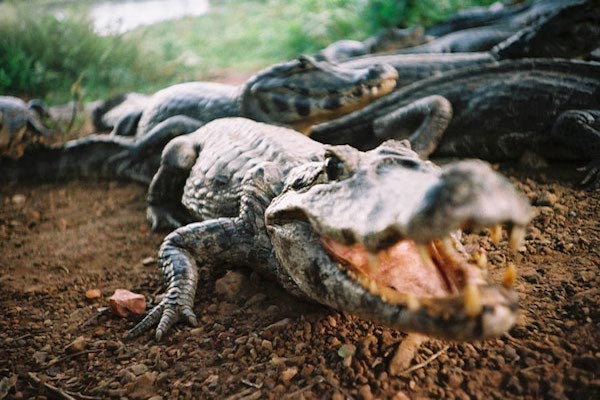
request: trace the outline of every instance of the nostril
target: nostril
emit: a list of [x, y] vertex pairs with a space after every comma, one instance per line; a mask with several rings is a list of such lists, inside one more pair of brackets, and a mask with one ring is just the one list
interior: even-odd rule
[[382, 66], [376, 65], [369, 69], [369, 71], [367, 75], [367, 79], [371, 80], [378, 79], [381, 75], [384, 70]]

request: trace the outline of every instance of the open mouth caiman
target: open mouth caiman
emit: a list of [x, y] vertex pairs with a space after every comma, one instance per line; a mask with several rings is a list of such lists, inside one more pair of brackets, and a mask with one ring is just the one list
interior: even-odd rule
[[[441, 168], [419, 158], [408, 146], [408, 142], [388, 141], [371, 151], [361, 152], [348, 146], [327, 146], [314, 141], [294, 131], [241, 118], [229, 118], [213, 121], [193, 133], [173, 139], [164, 150], [160, 167], [150, 186], [148, 197], [148, 218], [154, 228], [176, 228], [165, 239], [159, 251], [158, 262], [167, 285], [165, 297], [128, 334], [133, 337], [156, 326], [155, 339], [160, 340], [171, 326], [181, 318], [191, 325], [198, 324], [193, 308], [199, 267], [247, 266], [278, 283], [292, 294], [401, 329], [457, 340], [477, 339], [500, 335], [514, 324], [517, 308], [517, 296], [510, 286], [514, 278], [514, 267], [508, 267], [503, 284], [488, 283], [484, 269], [465, 252], [458, 238], [460, 228], [481, 228], [506, 224], [510, 229], [509, 241], [513, 247], [518, 246], [531, 215], [529, 203], [507, 180], [481, 161], [462, 161]], [[492, 229], [497, 239], [501, 230]]]

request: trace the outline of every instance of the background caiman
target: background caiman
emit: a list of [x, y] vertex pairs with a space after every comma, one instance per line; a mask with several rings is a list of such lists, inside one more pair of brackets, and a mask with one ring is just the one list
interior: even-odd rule
[[[192, 82], [173, 86], [158, 92], [149, 99], [142, 110], [132, 112], [123, 104], [126, 114], [115, 128], [115, 134], [98, 134], [71, 141], [62, 146], [53, 148], [33, 148], [26, 152], [20, 160], [14, 161], [0, 159], [0, 181], [32, 179], [44, 180], [86, 176], [117, 177], [148, 183], [158, 167], [161, 150], [171, 138], [194, 131], [204, 124], [214, 119], [228, 116], [243, 116], [272, 123], [292, 126], [297, 129], [305, 129], [316, 123], [356, 109], [390, 92], [395, 84], [397, 73], [391, 66], [374, 64], [358, 69], [342, 67], [307, 57], [301, 57], [297, 60], [275, 65], [257, 74], [241, 87], [207, 82]], [[128, 137], [122, 130], [126, 126], [138, 129], [134, 137]], [[145, 103], [135, 96], [132, 105]], [[109, 106], [105, 112], [115, 108]]]
[[313, 128], [311, 137], [324, 143], [347, 144], [363, 149], [370, 149], [388, 138], [408, 138], [417, 152], [423, 156], [460, 157], [474, 157], [490, 160], [517, 159], [528, 149], [548, 159], [569, 160], [591, 160], [589, 179], [598, 181], [597, 166], [600, 159], [600, 124], [594, 110], [600, 110], [600, 63], [550, 59], [525, 59], [501, 62], [466, 68], [417, 82], [399, 90], [351, 114]]

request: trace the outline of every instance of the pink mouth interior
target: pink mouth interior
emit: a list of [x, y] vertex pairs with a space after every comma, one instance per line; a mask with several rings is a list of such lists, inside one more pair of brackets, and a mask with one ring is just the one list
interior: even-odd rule
[[454, 284], [449, 282], [449, 277], [445, 267], [449, 260], [439, 243], [430, 243], [427, 248], [433, 262], [427, 262], [420, 256], [416, 243], [410, 240], [402, 240], [372, 256], [377, 258], [377, 267], [369, 266], [369, 254], [362, 244], [345, 245], [328, 238], [322, 238], [322, 242], [326, 250], [331, 257], [342, 264], [346, 268], [373, 281], [380, 287], [392, 288], [401, 293], [411, 293], [420, 298], [436, 297], [445, 296], [454, 292], [456, 288]]

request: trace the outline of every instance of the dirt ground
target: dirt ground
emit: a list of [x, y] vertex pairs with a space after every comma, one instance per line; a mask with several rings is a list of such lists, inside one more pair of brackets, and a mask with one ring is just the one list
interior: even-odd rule
[[[150, 232], [145, 220], [144, 188], [139, 185], [113, 182], [73, 182], [56, 184], [14, 185], [0, 188], [0, 380], [0, 397], [8, 390], [7, 398], [92, 399], [115, 398], [141, 399], [212, 398], [249, 399], [267, 398], [398, 399], [440, 398], [463, 399], [552, 398], [599, 399], [600, 391], [600, 191], [586, 192], [577, 188], [572, 164], [532, 172], [523, 167], [502, 167], [535, 204], [538, 214], [528, 231], [524, 250], [514, 256], [504, 242], [495, 247], [483, 232], [465, 236], [466, 243], [476, 242], [488, 250], [490, 274], [499, 281], [507, 261], [515, 260], [520, 272], [516, 285], [523, 306], [517, 325], [502, 338], [476, 343], [456, 343], [424, 339], [291, 298], [288, 294], [248, 271], [202, 271], [195, 307], [201, 325], [193, 330], [180, 324], [160, 343], [155, 343], [151, 334], [127, 341], [122, 334], [136, 322], [106, 313], [108, 298], [117, 288], [131, 289], [153, 300], [163, 287], [154, 259], [163, 235]], [[100, 299], [86, 300], [86, 290], [98, 288], [103, 293]]]

